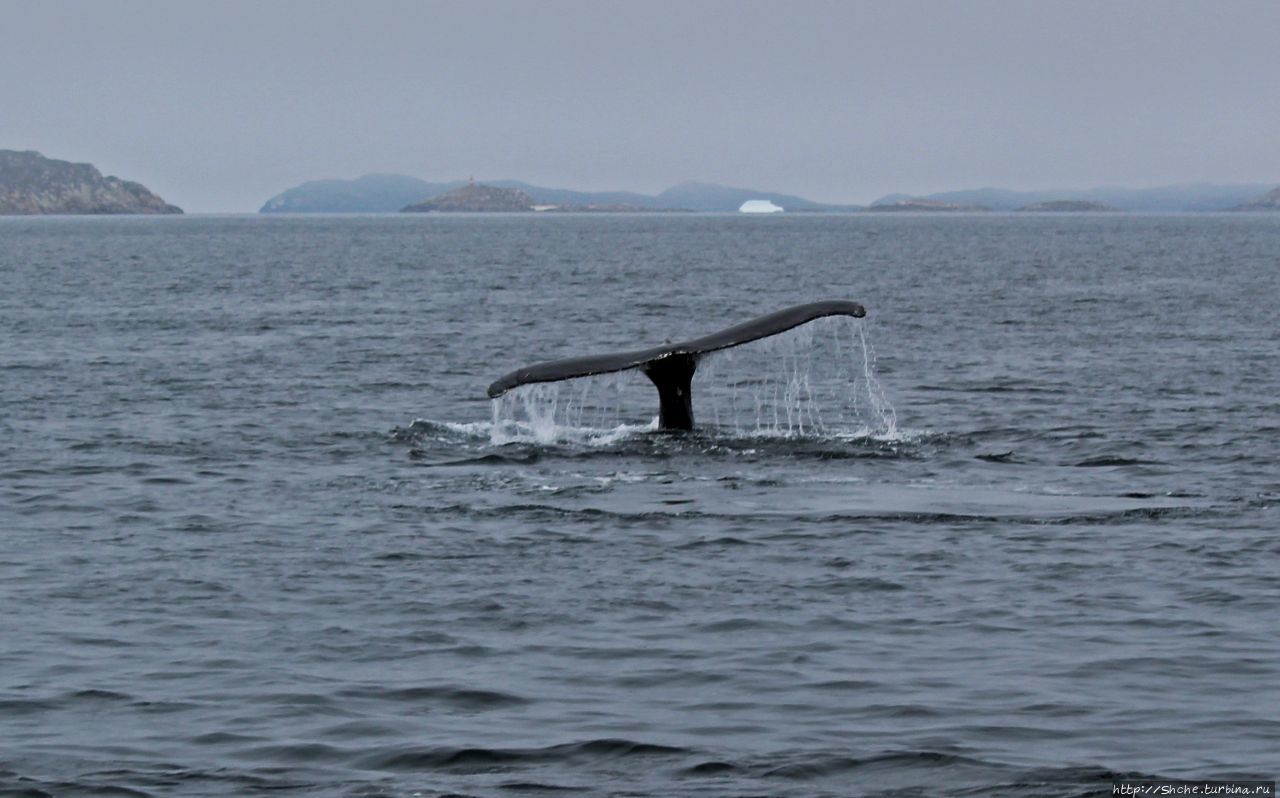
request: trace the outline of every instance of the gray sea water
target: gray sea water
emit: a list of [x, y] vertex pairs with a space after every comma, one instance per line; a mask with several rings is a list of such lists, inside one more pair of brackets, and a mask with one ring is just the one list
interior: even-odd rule
[[[0, 795], [636, 796], [1107, 795], [1116, 776], [1275, 778], [1280, 771], [1280, 392], [1280, 218], [1273, 216], [992, 215], [968, 216], [670, 216], [0, 219]], [[694, 388], [700, 430], [689, 436], [653, 432], [651, 390], [615, 377], [491, 406], [484, 388], [503, 372], [537, 360], [643, 346], [703, 334], [794, 303], [831, 298], [864, 302], [865, 321], [827, 321], [700, 369]]]

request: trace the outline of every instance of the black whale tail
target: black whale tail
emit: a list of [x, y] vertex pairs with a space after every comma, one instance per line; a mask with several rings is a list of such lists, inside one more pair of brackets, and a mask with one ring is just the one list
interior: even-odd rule
[[658, 391], [660, 404], [659, 423], [663, 430], [692, 430], [694, 423], [691, 392], [691, 382], [701, 356], [781, 333], [819, 318], [838, 315], [862, 318], [866, 310], [857, 302], [832, 300], [799, 305], [772, 313], [709, 335], [683, 342], [634, 351], [590, 356], [545, 362], [518, 369], [496, 380], [488, 388], [489, 398], [496, 398], [515, 387], [529, 383], [550, 382], [639, 368], [653, 383]]

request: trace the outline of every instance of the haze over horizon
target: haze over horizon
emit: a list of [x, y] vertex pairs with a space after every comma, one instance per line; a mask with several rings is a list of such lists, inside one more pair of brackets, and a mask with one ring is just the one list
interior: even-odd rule
[[94, 163], [103, 172], [142, 182], [168, 200], [194, 212], [253, 211], [274, 194], [308, 180], [388, 171], [433, 180], [506, 178], [565, 188], [655, 193], [687, 179], [802, 195], [826, 203], [865, 203], [892, 192], [919, 194], [984, 186], [1024, 189], [1207, 182], [1280, 182], [1280, 103], [1274, 91], [1280, 6], [1272, 2], [968, 3], [652, 3], [636, 6], [550, 0], [536, 4], [306, 3], [0, 2], [12, 38], [0, 52], [0, 68], [13, 78], [0, 84], [0, 149], [37, 149], [49, 157]]

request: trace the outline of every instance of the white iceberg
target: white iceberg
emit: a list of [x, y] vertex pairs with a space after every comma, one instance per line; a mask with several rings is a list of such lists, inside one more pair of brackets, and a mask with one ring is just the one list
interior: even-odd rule
[[784, 211], [783, 207], [779, 206], [768, 200], [762, 199], [753, 199], [745, 202], [738, 209], [740, 213], [775, 213]]

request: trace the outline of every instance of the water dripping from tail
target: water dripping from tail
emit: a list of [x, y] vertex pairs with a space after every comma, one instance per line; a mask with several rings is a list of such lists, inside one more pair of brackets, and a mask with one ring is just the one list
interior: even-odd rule
[[706, 356], [694, 381], [694, 391], [704, 419], [710, 414], [710, 425], [720, 433], [744, 437], [768, 437], [895, 438], [898, 434], [896, 413], [875, 373], [875, 354], [862, 320], [844, 317], [820, 319], [776, 336]]
[[498, 446], [513, 443], [606, 445], [629, 435], [656, 428], [656, 422], [635, 409], [651, 403], [652, 388], [645, 388], [634, 373], [621, 372], [549, 383], [538, 383], [520, 386], [491, 401], [492, 410], [491, 443]]
[[[895, 439], [899, 435], [896, 413], [875, 373], [875, 353], [861, 318], [831, 317], [819, 319], [774, 336], [707, 354], [700, 359], [691, 385], [698, 410], [698, 432], [701, 436], [747, 438], [858, 438]], [[627, 437], [657, 430], [652, 383], [636, 369], [614, 373], [516, 386], [492, 400], [491, 442], [495, 445], [513, 443], [607, 445]]]
[[898, 432], [896, 411], [888, 399], [882, 384], [875, 375], [875, 351], [871, 343], [867, 340], [865, 324], [860, 322], [855, 325], [862, 354], [862, 378], [868, 398], [871, 411], [878, 420], [878, 433], [887, 438], [894, 438], [898, 436]]

